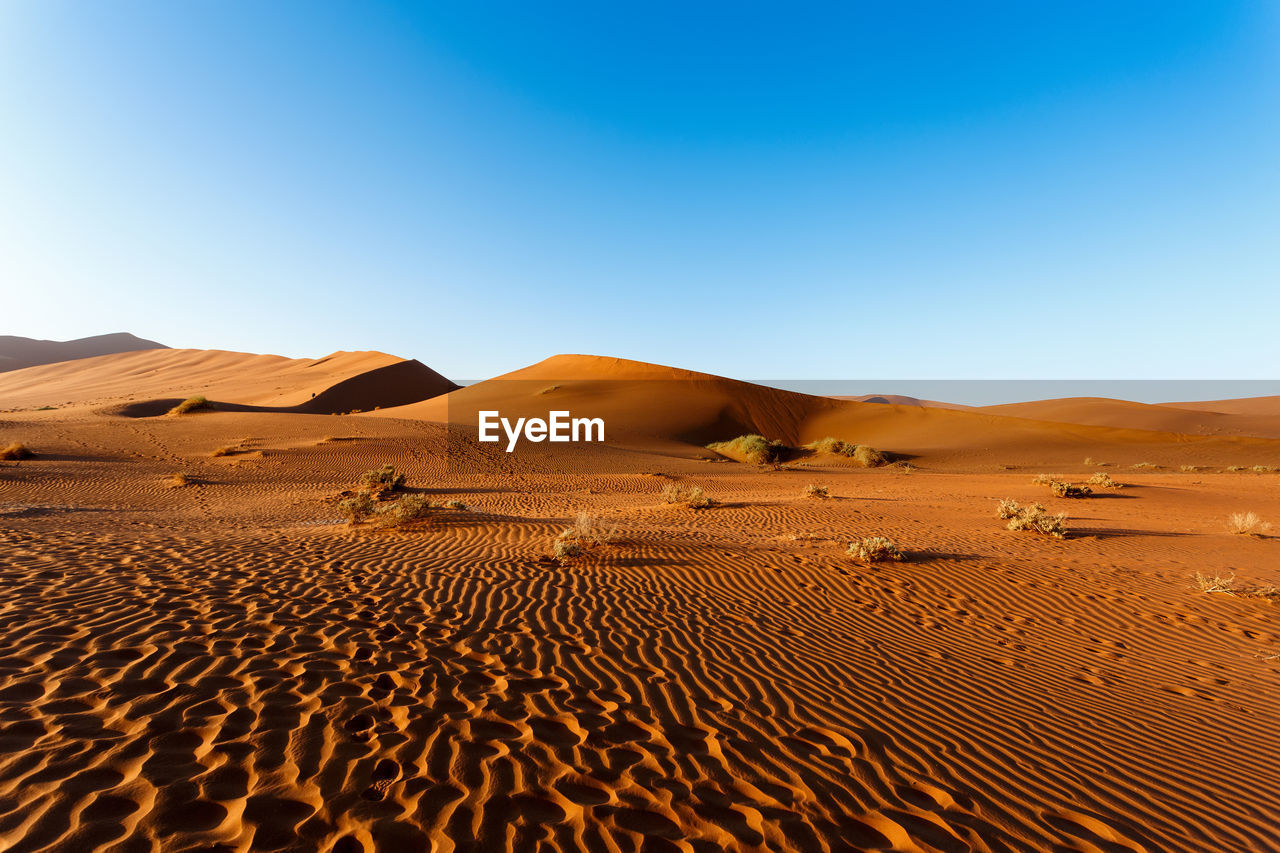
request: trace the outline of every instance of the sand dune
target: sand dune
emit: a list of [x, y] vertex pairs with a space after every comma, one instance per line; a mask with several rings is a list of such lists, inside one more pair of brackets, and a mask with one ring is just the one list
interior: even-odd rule
[[201, 394], [214, 401], [242, 407], [264, 407], [314, 413], [330, 413], [404, 404], [446, 392], [457, 386], [422, 364], [377, 352], [340, 352], [318, 359], [300, 359], [214, 350], [165, 349], [118, 354], [29, 368], [0, 376], [0, 408], [114, 406], [117, 413], [156, 416], [187, 396]]
[[133, 351], [168, 348], [163, 344], [140, 338], [128, 333], [114, 333], [64, 341], [41, 340], [15, 336], [0, 335], [0, 372], [20, 369], [31, 366]]
[[[1280, 631], [1272, 603], [1196, 592], [1194, 572], [1235, 574], [1243, 584], [1276, 582], [1275, 540], [1227, 534], [1224, 514], [1246, 506], [1280, 522], [1276, 476], [1126, 473], [1129, 489], [1085, 501], [1063, 501], [1030, 484], [1030, 471], [979, 473], [852, 469], [832, 464], [791, 471], [704, 462], [666, 451], [666, 438], [633, 448], [579, 447], [569, 466], [545, 449], [516, 463], [502, 452], [446, 436], [445, 426], [410, 419], [228, 411], [199, 417], [127, 419], [81, 409], [4, 414], [0, 442], [19, 438], [41, 452], [36, 460], [0, 467], [0, 848], [11, 850], [450, 851], [1274, 851], [1280, 844], [1273, 803], [1280, 746]], [[802, 428], [814, 412], [941, 443], [959, 413], [872, 404], [829, 405], [790, 400], [701, 377], [677, 381], [708, 383], [696, 414], [668, 414], [683, 429], [718, 419], [708, 400], [726, 402], [735, 417]], [[465, 501], [420, 528], [383, 532], [346, 528], [329, 499], [379, 462], [394, 463], [425, 496]], [[1070, 512], [1073, 537], [1059, 543], [1005, 530], [991, 510], [1005, 495]], [[619, 541], [576, 561], [547, 562], [552, 538], [583, 510], [619, 527]], [[867, 568], [844, 556], [850, 538], [887, 534], [908, 550], [909, 561]], [[665, 482], [698, 483], [723, 503], [701, 513], [660, 502]], [[1028, 443], [1063, 427], [1025, 420]], [[815, 480], [831, 487], [827, 501], [801, 497]], [[168, 486], [173, 471], [188, 471], [192, 486]], [[571, 361], [588, 378], [609, 365]], [[1015, 421], [968, 414], [964, 423]]]
[[[1116, 412], [1134, 411], [1136, 424], [1064, 422], [994, 413], [987, 409], [961, 410], [862, 402], [812, 396], [664, 366], [612, 358], [566, 354], [417, 404], [385, 409], [370, 416], [407, 418], [474, 425], [479, 410], [497, 410], [510, 417], [545, 417], [552, 408], [605, 419], [611, 434], [620, 440], [660, 441], [698, 449], [711, 442], [753, 432], [796, 446], [829, 436], [894, 452], [922, 464], [967, 470], [1029, 464], [1078, 465], [1087, 457], [1124, 465], [1146, 462], [1171, 467], [1183, 465], [1280, 465], [1280, 432], [1256, 427], [1256, 433], [1214, 434], [1152, 429], [1155, 425], [1192, 427], [1202, 415], [1117, 402]], [[1144, 421], [1139, 415], [1155, 408], [1158, 418]], [[1070, 417], [1078, 416], [1078, 407], [1068, 406]]]
[[1264, 396], [1249, 398], [1159, 404], [1159, 405], [1191, 410], [1247, 416], [1280, 417], [1280, 396]]
[[832, 399], [860, 402], [866, 402], [897, 405], [962, 410], [970, 410], [974, 408], [968, 405], [916, 398], [912, 396], [895, 394], [869, 394], [852, 396], [846, 395], [833, 395]]
[[[1153, 405], [1105, 398], [1065, 398], [1059, 399], [982, 407], [981, 412], [1039, 420], [1196, 435], [1235, 435], [1280, 438], [1280, 407], [1264, 398], [1251, 402], [1255, 407], [1255, 412], [1214, 410], [1208, 407], [1215, 405], [1243, 404], [1247, 401], [1226, 401], [1177, 407], [1170, 404]], [[1268, 414], [1268, 409], [1275, 409], [1274, 413]]]

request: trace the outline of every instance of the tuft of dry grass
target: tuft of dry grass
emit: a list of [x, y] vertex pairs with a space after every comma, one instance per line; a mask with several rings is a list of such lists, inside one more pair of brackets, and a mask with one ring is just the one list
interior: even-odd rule
[[1138, 462], [1131, 466], [1135, 469], [1158, 469], [1162, 466], [1153, 463], [1145, 462]]
[[1065, 539], [1067, 534], [1065, 523], [1067, 519], [1066, 514], [1049, 515], [1039, 503], [1020, 506], [1014, 499], [1005, 499], [1000, 502], [997, 509], [997, 517], [1008, 520], [1007, 529], [1017, 531], [1029, 531], [1057, 539]]
[[668, 504], [683, 504], [693, 509], [704, 509], [717, 505], [717, 501], [707, 496], [702, 487], [672, 483], [667, 483], [660, 494], [664, 502]]
[[0, 460], [11, 461], [18, 461], [31, 459], [36, 456], [35, 452], [20, 442], [13, 442], [0, 449]]
[[779, 462], [787, 449], [782, 442], [768, 439], [756, 434], [749, 434], [725, 441], [708, 444], [706, 448], [726, 456], [741, 458], [753, 463], [763, 465]]
[[824, 499], [829, 497], [829, 491], [827, 486], [815, 484], [808, 484], [804, 490], [804, 496], [812, 498]]
[[805, 448], [820, 453], [843, 456], [852, 459], [863, 467], [880, 467], [892, 461], [889, 455], [869, 446], [851, 443], [829, 436], [807, 444]]
[[1065, 482], [1054, 482], [1049, 485], [1051, 489], [1056, 496], [1064, 498], [1085, 498], [1091, 496], [1093, 490], [1087, 486], [1080, 486]]
[[170, 477], [167, 481], [168, 485], [172, 488], [177, 488], [184, 487], [195, 484], [197, 482], [195, 478], [185, 472], [177, 472]]
[[1194, 473], [1203, 469], [1203, 466], [1199, 466], [1191, 464], [1183, 464], [1185, 465], [1180, 465], [1179, 470], [1185, 473]]
[[1265, 465], [1254, 465], [1251, 470], [1252, 470], [1256, 473], [1273, 473], [1277, 471], [1277, 467]]
[[537, 393], [540, 395], [544, 395], [551, 394], [557, 390], [562, 386], [556, 385], [552, 385], [546, 387], [542, 389]]
[[1087, 466], [1096, 467], [1108, 467], [1112, 463], [1094, 460], [1092, 457], [1086, 457], [1083, 464]]
[[230, 456], [242, 452], [242, 448], [238, 445], [231, 445], [218, 448], [211, 452], [209, 456], [216, 458]]
[[617, 525], [606, 525], [593, 515], [584, 512], [579, 514], [572, 526], [563, 530], [553, 542], [553, 555], [558, 559], [580, 556], [593, 549], [617, 542], [619, 537]]
[[173, 415], [179, 415], [188, 413], [193, 411], [208, 410], [213, 407], [203, 395], [194, 395], [184, 400], [180, 403], [169, 410], [168, 414]]
[[1087, 482], [1091, 486], [1113, 489], [1123, 488], [1123, 484], [1112, 479], [1108, 473], [1104, 472], [1097, 472], [1091, 476]]
[[1230, 465], [1232, 466], [1227, 466], [1225, 470], [1233, 473], [1242, 471], [1247, 470], [1245, 466], [1235, 465]]
[[1262, 536], [1269, 532], [1272, 528], [1272, 523], [1263, 521], [1254, 511], [1231, 513], [1227, 519], [1227, 528], [1232, 534]]
[[1066, 479], [1064, 475], [1040, 473], [1034, 477], [1031, 481], [1033, 485], [1046, 485], [1051, 486], [1056, 482], [1062, 481]]
[[847, 553], [855, 559], [864, 563], [872, 563], [886, 561], [900, 561], [904, 559], [904, 555], [900, 548], [889, 538], [882, 536], [869, 536], [850, 544]]
[[1272, 602], [1280, 598], [1280, 588], [1273, 585], [1263, 585], [1246, 587], [1237, 584], [1235, 575], [1223, 576], [1218, 575], [1210, 576], [1196, 572], [1195, 577], [1195, 585], [1201, 592], [1213, 594], [1221, 594], [1239, 597], [1262, 598]]

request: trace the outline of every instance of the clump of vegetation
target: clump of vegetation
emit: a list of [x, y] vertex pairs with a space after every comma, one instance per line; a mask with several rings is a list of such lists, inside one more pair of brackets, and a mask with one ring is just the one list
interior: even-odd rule
[[177, 472], [170, 477], [168, 481], [169, 486], [173, 488], [178, 488], [193, 485], [196, 481], [194, 477], [184, 472]]
[[781, 442], [767, 439], [757, 434], [748, 434], [727, 441], [708, 443], [707, 448], [723, 455], [738, 458], [761, 465], [777, 463], [788, 448]]
[[1140, 463], [1135, 463], [1132, 467], [1136, 469], [1158, 469], [1162, 466], [1152, 463], [1146, 462], [1138, 462]]
[[815, 484], [810, 484], [805, 487], [804, 494], [806, 497], [824, 499], [829, 497], [829, 491], [827, 486]]
[[1108, 467], [1111, 463], [1095, 460], [1091, 457], [1086, 457], [1083, 464], [1087, 466], [1096, 467]]
[[443, 501], [440, 505], [445, 508], [459, 510], [464, 510], [468, 509], [467, 505], [462, 501], [455, 499], [450, 499]]
[[1051, 489], [1056, 496], [1064, 498], [1084, 498], [1089, 497], [1092, 493], [1092, 489], [1087, 486], [1082, 486], [1076, 485], [1066, 482], [1054, 482], [1049, 485]]
[[1235, 465], [1230, 465], [1232, 466], [1227, 466], [1226, 471], [1231, 472], [1238, 472], [1246, 470], [1245, 466]]
[[1257, 473], [1273, 473], [1278, 470], [1276, 466], [1260, 465], [1253, 465], [1252, 470]]
[[863, 467], [878, 467], [891, 462], [890, 456], [869, 446], [850, 443], [833, 437], [827, 437], [807, 444], [805, 447], [816, 452], [842, 456], [850, 458]]
[[1053, 483], [1065, 480], [1064, 475], [1056, 474], [1048, 474], [1042, 473], [1035, 476], [1031, 482], [1034, 485], [1047, 485], [1052, 486]]
[[997, 514], [999, 518], [1008, 520], [1008, 529], [1018, 531], [1030, 531], [1057, 539], [1065, 539], [1067, 531], [1065, 524], [1067, 518], [1066, 514], [1049, 515], [1039, 503], [1022, 506], [1012, 499], [1005, 499], [998, 505]]
[[850, 544], [847, 553], [860, 562], [871, 563], [886, 561], [900, 561], [904, 559], [904, 555], [900, 548], [889, 538], [881, 536], [870, 536]]
[[352, 496], [339, 501], [337, 508], [348, 520], [351, 525], [356, 525], [368, 519], [374, 514], [376, 507], [375, 501], [368, 492], [360, 492]]
[[1280, 598], [1280, 588], [1273, 585], [1267, 585], [1248, 587], [1238, 585], [1234, 574], [1227, 576], [1209, 576], [1196, 572], [1195, 577], [1196, 585], [1201, 592], [1215, 594], [1223, 594], [1233, 596], [1263, 598], [1273, 601]]
[[1104, 472], [1099, 472], [1092, 475], [1087, 482], [1090, 486], [1113, 489], [1122, 488], [1123, 484], [1112, 479], [1108, 473]]
[[382, 498], [388, 493], [401, 490], [404, 486], [407, 477], [402, 473], [397, 474], [393, 466], [386, 464], [380, 468], [367, 471], [362, 474], [359, 480], [359, 489], [370, 494], [376, 499]]
[[580, 556], [593, 549], [617, 542], [618, 538], [618, 530], [616, 526], [606, 525], [588, 513], [580, 513], [572, 526], [562, 531], [553, 543], [553, 556], [557, 559], [565, 559]]
[[216, 458], [229, 456], [244, 452], [244, 448], [238, 444], [220, 447], [211, 452], [209, 456]]
[[13, 442], [0, 449], [0, 460], [11, 461], [18, 461], [31, 459], [36, 456], [35, 452], [20, 442]]
[[693, 509], [703, 509], [715, 506], [718, 502], [706, 495], [702, 487], [673, 483], [667, 483], [660, 494], [664, 502], [670, 504], [683, 504]]
[[1260, 536], [1264, 535], [1272, 529], [1272, 524], [1264, 521], [1253, 511], [1231, 513], [1227, 520], [1227, 529], [1234, 534]]
[[1180, 471], [1186, 473], [1193, 473], [1202, 470], [1203, 466], [1199, 466], [1191, 464], [1180, 465]]
[[559, 389], [561, 387], [558, 385], [552, 385], [544, 388], [539, 391], [539, 395], [544, 395], [549, 394]]
[[184, 400], [180, 403], [169, 410], [168, 414], [173, 415], [179, 415], [188, 413], [193, 411], [208, 410], [213, 407], [204, 395], [194, 395]]
[[387, 528], [401, 526], [426, 517], [434, 504], [421, 494], [407, 494], [396, 500], [382, 504], [376, 507], [373, 514], [373, 520], [377, 526]]

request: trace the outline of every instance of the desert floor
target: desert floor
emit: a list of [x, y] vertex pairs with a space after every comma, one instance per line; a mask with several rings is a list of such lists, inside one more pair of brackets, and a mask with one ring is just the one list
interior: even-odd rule
[[[867, 470], [807, 460], [782, 471], [639, 446], [513, 457], [465, 443], [446, 455], [442, 426], [404, 419], [237, 411], [136, 419], [83, 410], [0, 414], [0, 437], [26, 442], [40, 457], [0, 467], [0, 848], [13, 851], [790, 850], [1264, 851], [1280, 849], [1280, 620], [1269, 598], [1201, 593], [1194, 575], [1234, 575], [1241, 588], [1280, 582], [1280, 539], [1228, 534], [1226, 514], [1243, 509], [1280, 523], [1280, 474], [1018, 465], [1005, 471], [996, 458]], [[385, 531], [347, 527], [330, 499], [383, 462], [407, 473], [409, 489], [468, 504], [410, 528]], [[1006, 530], [994, 510], [1005, 496], [1070, 513], [1072, 535], [1064, 542]], [[582, 511], [617, 525], [621, 540], [562, 563], [547, 559], [554, 537]], [[1084, 500], [1055, 499], [1032, 475], [1063, 470], [1077, 482], [1101, 469], [1129, 486]], [[909, 560], [863, 567], [844, 554], [850, 540], [880, 533], [906, 549]], [[723, 505], [699, 511], [660, 502], [666, 482], [699, 484]], [[830, 487], [827, 500], [803, 497], [810, 482]], [[169, 485], [178, 470], [195, 482]]]

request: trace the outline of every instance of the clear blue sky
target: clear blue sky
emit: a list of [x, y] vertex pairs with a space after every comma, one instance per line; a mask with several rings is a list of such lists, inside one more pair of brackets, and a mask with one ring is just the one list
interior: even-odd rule
[[748, 378], [1272, 378], [1280, 361], [1280, 8], [1275, 2], [850, 2], [833, 4], [693, 3], [450, 3], [0, 0], [0, 332], [59, 339], [124, 329], [174, 345], [318, 356], [339, 349], [378, 349], [420, 359], [454, 378], [484, 378], [564, 351], [616, 355]]

